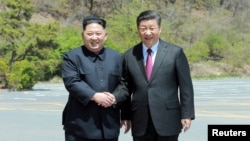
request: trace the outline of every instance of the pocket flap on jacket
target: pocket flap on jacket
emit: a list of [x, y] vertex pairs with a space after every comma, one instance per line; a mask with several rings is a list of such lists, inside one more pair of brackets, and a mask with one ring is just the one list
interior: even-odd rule
[[173, 100], [175, 101], [169, 101], [166, 105], [166, 107], [167, 109], [178, 108], [180, 107], [179, 101], [177, 100]]

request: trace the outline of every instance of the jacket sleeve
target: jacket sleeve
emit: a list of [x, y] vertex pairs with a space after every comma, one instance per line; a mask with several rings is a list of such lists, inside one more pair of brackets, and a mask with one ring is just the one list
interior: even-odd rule
[[81, 80], [79, 72], [76, 61], [73, 60], [71, 56], [75, 56], [71, 54], [66, 54], [63, 56], [62, 71], [62, 76], [64, 84], [70, 95], [77, 99], [78, 101], [85, 105], [89, 104], [88, 103], [91, 99], [95, 92], [87, 83]]
[[122, 76], [121, 76], [119, 84], [116, 88], [113, 93], [116, 99], [116, 104], [114, 106], [121, 109], [121, 119], [124, 120], [130, 120], [131, 118], [131, 99], [130, 94], [128, 88], [126, 77], [127, 73], [125, 67], [126, 69], [125, 62], [124, 60], [123, 62], [123, 69]]

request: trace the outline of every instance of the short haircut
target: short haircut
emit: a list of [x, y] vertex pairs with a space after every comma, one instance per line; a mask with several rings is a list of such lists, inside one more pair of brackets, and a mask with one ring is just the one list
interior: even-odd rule
[[140, 22], [143, 20], [147, 20], [156, 19], [159, 26], [161, 26], [161, 16], [159, 14], [152, 10], [148, 10], [141, 12], [137, 18], [136, 23], [137, 23], [137, 27], [139, 27]]
[[92, 15], [90, 16], [85, 17], [82, 23], [83, 27], [83, 30], [85, 30], [87, 25], [92, 24], [90, 23], [95, 23], [100, 24], [105, 30], [106, 26], [106, 21], [103, 19], [97, 16]]

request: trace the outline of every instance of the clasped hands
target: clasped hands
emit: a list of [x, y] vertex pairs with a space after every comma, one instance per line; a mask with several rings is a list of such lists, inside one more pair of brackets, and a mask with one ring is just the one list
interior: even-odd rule
[[[98, 105], [106, 108], [111, 106], [116, 103], [116, 99], [115, 99], [114, 95], [110, 94], [112, 93], [106, 92], [97, 92], [97, 94], [96, 92], [92, 98], [93, 102], [94, 100]], [[123, 125], [125, 129], [124, 133], [128, 133], [128, 131], [129, 131], [131, 127], [130, 128], [131, 124], [130, 126], [130, 120], [122, 120], [120, 124], [120, 128], [122, 128]]]
[[95, 93], [92, 99], [100, 106], [101, 106], [106, 108], [111, 106], [116, 103], [116, 99], [115, 99], [114, 95], [113, 95], [109, 92], [98, 92], [96, 93]]

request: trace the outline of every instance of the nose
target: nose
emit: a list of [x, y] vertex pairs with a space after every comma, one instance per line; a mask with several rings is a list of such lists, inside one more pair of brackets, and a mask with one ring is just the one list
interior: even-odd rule
[[148, 28], [145, 32], [146, 35], [150, 35], [151, 34], [151, 30], [149, 29]]
[[95, 34], [93, 34], [91, 38], [91, 39], [95, 40], [93, 39], [97, 39], [97, 35]]

